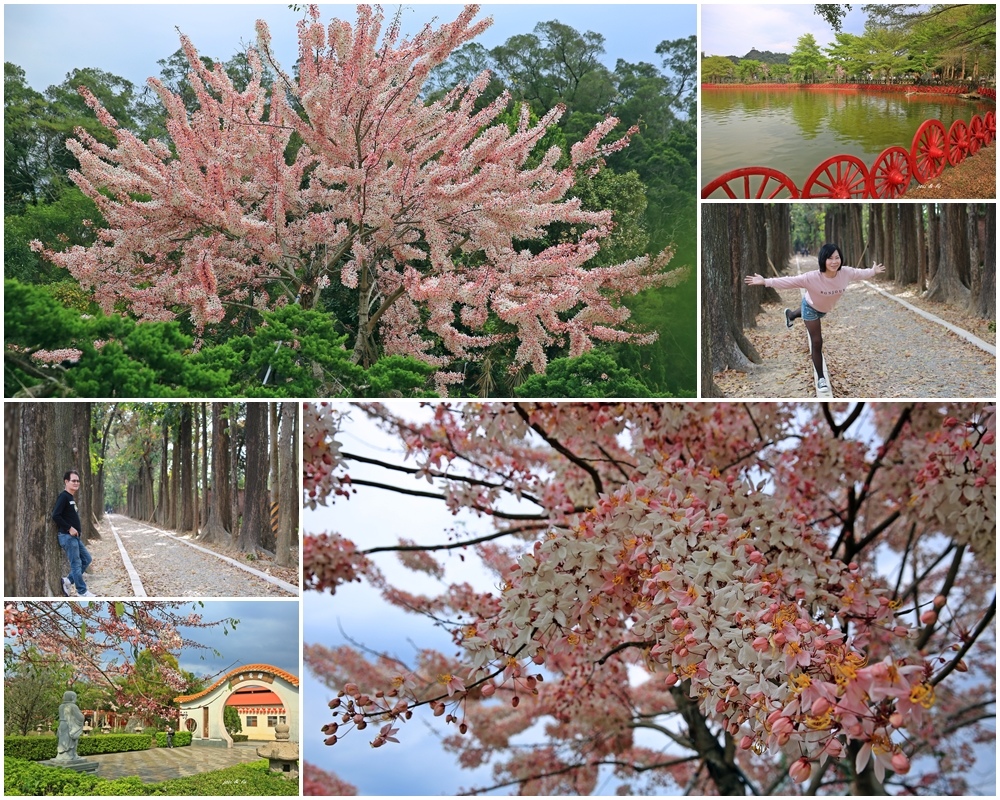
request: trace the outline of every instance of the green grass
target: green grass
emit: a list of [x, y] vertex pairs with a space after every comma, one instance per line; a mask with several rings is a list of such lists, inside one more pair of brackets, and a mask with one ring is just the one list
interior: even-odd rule
[[49, 767], [20, 759], [4, 757], [4, 796], [155, 796], [171, 795], [200, 796], [298, 796], [298, 781], [271, 774], [268, 769], [266, 760], [233, 766], [217, 771], [155, 783], [144, 784], [136, 776], [111, 780], [80, 774], [67, 769]]

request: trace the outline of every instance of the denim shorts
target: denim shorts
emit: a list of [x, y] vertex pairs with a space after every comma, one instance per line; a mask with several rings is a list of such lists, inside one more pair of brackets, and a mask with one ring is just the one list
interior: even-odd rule
[[801, 306], [802, 318], [806, 321], [813, 321], [818, 320], [826, 316], [826, 312], [819, 312], [807, 303], [805, 299], [802, 299]]

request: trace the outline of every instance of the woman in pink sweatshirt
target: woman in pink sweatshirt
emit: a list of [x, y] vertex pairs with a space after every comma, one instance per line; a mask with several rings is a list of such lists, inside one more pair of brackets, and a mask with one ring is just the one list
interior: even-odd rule
[[795, 276], [765, 278], [758, 274], [745, 277], [747, 285], [762, 285], [778, 289], [799, 288], [806, 290], [799, 310], [784, 309], [786, 327], [791, 328], [795, 319], [802, 318], [811, 339], [813, 363], [817, 374], [817, 389], [826, 392], [829, 388], [823, 368], [821, 320], [838, 302], [850, 282], [871, 278], [885, 270], [885, 266], [875, 263], [871, 269], [860, 269], [842, 265], [843, 259], [839, 248], [836, 244], [828, 243], [821, 248], [818, 256], [819, 270]]

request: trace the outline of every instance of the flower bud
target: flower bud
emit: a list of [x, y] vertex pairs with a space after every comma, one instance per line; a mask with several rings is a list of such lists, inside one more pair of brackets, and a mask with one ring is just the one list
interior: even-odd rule
[[678, 674], [672, 672], [667, 675], [665, 679], [665, 683], [667, 687], [671, 687], [677, 684], [679, 680]]
[[892, 713], [889, 719], [891, 725], [895, 728], [902, 728], [905, 722], [903, 715], [899, 711]]
[[793, 781], [800, 783], [804, 783], [809, 780], [811, 773], [811, 765], [807, 758], [803, 757], [796, 760], [791, 766], [789, 770], [789, 774]]
[[482, 686], [481, 691], [482, 696], [487, 698], [493, 696], [496, 690], [495, 684], [488, 683]]
[[939, 610], [945, 605], [947, 601], [945, 596], [941, 595], [937, 595], [933, 601], [934, 608]]
[[937, 620], [937, 612], [933, 610], [927, 610], [922, 613], [920, 617], [921, 624], [930, 625], [934, 624]]
[[823, 697], [819, 697], [812, 704], [810, 712], [812, 716], [817, 717], [823, 716], [825, 714], [833, 707], [830, 701]]
[[739, 743], [739, 748], [743, 750], [748, 750], [752, 747], [753, 741], [752, 737], [748, 735], [744, 735], [741, 739]]
[[767, 639], [762, 636], [757, 636], [752, 643], [752, 647], [755, 651], [763, 653], [768, 650], [770, 645]]
[[897, 752], [892, 756], [891, 761], [892, 768], [897, 774], [904, 775], [908, 773], [910, 769], [910, 762], [907, 756], [902, 752]]

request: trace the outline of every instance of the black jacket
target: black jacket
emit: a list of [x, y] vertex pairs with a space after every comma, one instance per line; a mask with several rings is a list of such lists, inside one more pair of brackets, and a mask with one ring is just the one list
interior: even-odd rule
[[68, 533], [71, 527], [75, 528], [78, 532], [83, 531], [74, 496], [66, 491], [62, 491], [58, 497], [52, 512], [51, 517], [56, 524], [59, 532]]

